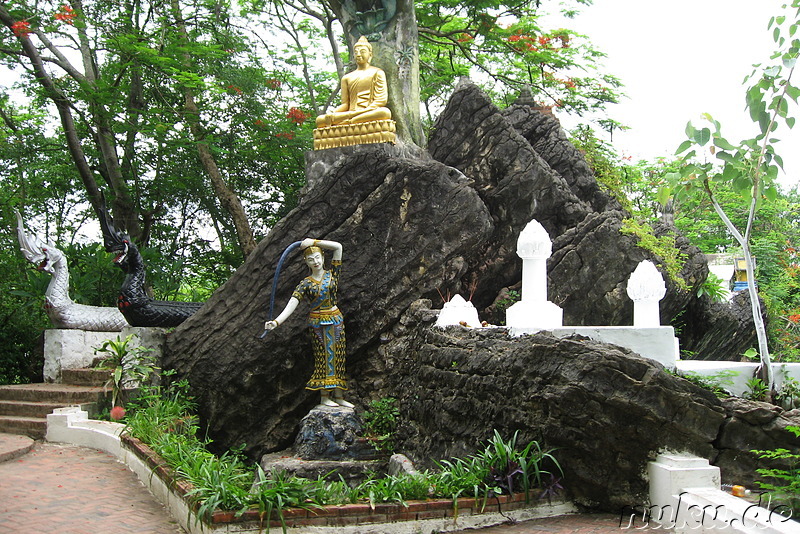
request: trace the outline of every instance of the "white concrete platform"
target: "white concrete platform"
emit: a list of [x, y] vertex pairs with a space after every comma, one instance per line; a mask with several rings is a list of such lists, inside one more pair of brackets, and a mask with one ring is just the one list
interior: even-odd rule
[[557, 337], [562, 338], [575, 334], [581, 335], [596, 341], [613, 344], [627, 348], [647, 358], [657, 361], [668, 368], [674, 369], [679, 358], [679, 346], [672, 327], [668, 326], [650, 327], [615, 326], [563, 326], [554, 328], [509, 328], [509, 334], [515, 337], [527, 334], [532, 334], [546, 330]]
[[[702, 360], [679, 360], [676, 365], [677, 370], [682, 373], [691, 373], [710, 378], [720, 380], [719, 386], [735, 396], [741, 396], [750, 390], [746, 382], [754, 377], [759, 364], [758, 362], [709, 361]], [[776, 389], [780, 390], [787, 377], [800, 381], [800, 363], [772, 363]]]

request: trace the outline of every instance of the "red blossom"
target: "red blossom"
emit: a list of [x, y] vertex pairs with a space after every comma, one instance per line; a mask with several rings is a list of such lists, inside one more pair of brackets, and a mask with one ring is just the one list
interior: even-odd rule
[[287, 114], [287, 118], [291, 121], [298, 125], [302, 124], [310, 116], [301, 110], [295, 107], [292, 107]]
[[290, 140], [294, 139], [294, 132], [281, 132], [276, 134], [276, 137], [281, 137]]
[[462, 33], [458, 39], [456, 40], [459, 42], [467, 42], [472, 40], [473, 38], [472, 36], [466, 33]]
[[800, 323], [800, 314], [796, 314], [788, 316], [788, 320], [795, 324]]
[[267, 80], [266, 81], [266, 85], [270, 88], [276, 90], [280, 88], [282, 83], [280, 80], [276, 79], [269, 79]]
[[120, 420], [125, 417], [126, 412], [124, 408], [120, 406], [116, 406], [111, 409], [110, 414], [111, 419], [116, 420]]
[[259, 120], [255, 120], [253, 123], [255, 126], [262, 127], [264, 126], [264, 122], [262, 120], [258, 119]]
[[550, 44], [550, 37], [544, 36], [538, 37], [538, 41], [541, 46], [546, 47]]
[[13, 23], [11, 27], [13, 31], [16, 36], [21, 38], [25, 38], [33, 31], [30, 29], [30, 25], [27, 21], [21, 20]]
[[233, 85], [228, 85], [227, 88], [228, 89], [231, 91], [236, 93], [237, 94], [242, 94], [243, 91], [238, 87]]
[[71, 6], [65, 4], [60, 7], [59, 11], [54, 14], [54, 18], [59, 21], [65, 22], [68, 24], [73, 25], [76, 14]]

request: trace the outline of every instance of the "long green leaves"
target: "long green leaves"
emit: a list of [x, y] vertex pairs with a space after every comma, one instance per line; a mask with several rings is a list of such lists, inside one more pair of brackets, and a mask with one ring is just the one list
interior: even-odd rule
[[[184, 479], [190, 482], [194, 488], [188, 495], [198, 504], [198, 517], [208, 518], [217, 509], [235, 511], [240, 514], [254, 506], [269, 531], [269, 519], [277, 517], [285, 532], [284, 509], [292, 507], [311, 508], [324, 505], [367, 502], [374, 506], [380, 503], [405, 503], [409, 500], [436, 498], [458, 499], [463, 496], [486, 500], [501, 493], [524, 491], [527, 497], [534, 487], [545, 488], [544, 475], [561, 474], [561, 467], [550, 451], [534, 440], [518, 451], [518, 432], [509, 440], [504, 440], [497, 431], [481, 452], [469, 457], [445, 460], [437, 464], [437, 470], [397, 476], [373, 476], [352, 488], [339, 476], [337, 480], [331, 475], [314, 480], [292, 477], [281, 471], [267, 472], [259, 465], [249, 466], [238, 450], [230, 451], [218, 457], [206, 450], [207, 442], [197, 438], [198, 425], [193, 414], [194, 405], [187, 393], [188, 384], [177, 382], [166, 388], [148, 386], [132, 407], [128, 422], [129, 433], [147, 443]], [[549, 488], [561, 486], [554, 482]]]

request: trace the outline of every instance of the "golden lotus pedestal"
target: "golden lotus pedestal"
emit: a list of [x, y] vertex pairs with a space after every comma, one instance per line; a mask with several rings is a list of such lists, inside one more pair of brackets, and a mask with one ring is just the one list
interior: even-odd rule
[[318, 150], [363, 144], [380, 143], [395, 143], [396, 139], [395, 133], [396, 125], [394, 120], [387, 119], [362, 123], [335, 125], [327, 127], [317, 128], [313, 131], [314, 143], [314, 150]]

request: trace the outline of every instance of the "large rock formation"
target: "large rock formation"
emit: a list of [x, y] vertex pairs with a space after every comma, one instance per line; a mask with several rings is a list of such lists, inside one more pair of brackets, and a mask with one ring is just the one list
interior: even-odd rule
[[[467, 293], [477, 283], [473, 299], [478, 309], [489, 307], [504, 289], [521, 281], [521, 262], [515, 254], [517, 235], [532, 218], [540, 220], [554, 241], [554, 252], [548, 264], [550, 298], [564, 308], [565, 324], [631, 324], [632, 307], [624, 291], [628, 277], [642, 258], [659, 261], [618, 230], [626, 213], [596, 185], [587, 166], [552, 119], [519, 105], [500, 113], [474, 85], [462, 84], [437, 122], [429, 146], [432, 159], [386, 145], [368, 145], [309, 154], [309, 188], [296, 209], [288, 214], [199, 312], [175, 330], [168, 340], [164, 364], [189, 380], [199, 405], [201, 418], [219, 449], [244, 444], [251, 457], [290, 446], [300, 420], [316, 402], [316, 395], [303, 390], [312, 369], [303, 309], [260, 342], [256, 337], [263, 327], [276, 261], [288, 244], [308, 236], [342, 241], [345, 250], [339, 302], [347, 324], [348, 366], [355, 403], [390, 395], [404, 400], [401, 409], [408, 418], [406, 444], [418, 459], [470, 452], [497, 427], [562, 447], [574, 490], [584, 501], [608, 505], [640, 492], [638, 478], [627, 484], [623, 478], [643, 469], [645, 460], [663, 446], [689, 445], [707, 456], [725, 413], [717, 401], [662, 373], [657, 366], [627, 352], [579, 340], [558, 341], [541, 335], [518, 344], [499, 333], [475, 333], [474, 357], [450, 357], [448, 336], [429, 333], [418, 342], [418, 328], [405, 328], [412, 304], [422, 297], [438, 299], [436, 290]], [[285, 267], [278, 285], [278, 306], [282, 306], [306, 271], [299, 258]], [[668, 296], [662, 303], [662, 318], [675, 316], [695, 298], [668, 281]], [[690, 285], [703, 280], [708, 269], [686, 240], [678, 242], [690, 259], [683, 273]], [[452, 362], [467, 365], [474, 378], [461, 390], [438, 382]], [[604, 498], [600, 496], [613, 470], [619, 470], [619, 488]], [[578, 473], [596, 463], [594, 483]], [[640, 433], [636, 451], [622, 445]], [[592, 435], [604, 447], [580, 441]], [[637, 418], [647, 422], [642, 431], [632, 423]]]
[[[609, 325], [632, 324], [633, 305], [625, 293], [627, 278], [642, 259], [653, 259], [651, 254], [637, 246], [636, 238], [619, 234], [623, 219], [629, 216], [614, 199], [600, 189], [582, 155], [567, 139], [556, 120], [527, 106], [514, 105], [500, 113], [475, 85], [465, 83], [460, 86], [434, 126], [428, 148], [433, 158], [458, 169], [475, 181], [474, 187], [490, 211], [494, 225], [492, 236], [479, 255], [473, 257], [458, 289], [462, 294], [473, 280], [479, 282], [473, 300], [479, 309], [488, 307], [498, 294], [498, 286], [510, 286], [521, 280], [521, 263], [514, 254], [519, 233], [533, 217], [544, 226], [553, 241], [553, 254], [548, 263], [550, 300], [564, 309], [564, 323], [571, 325]], [[689, 259], [682, 275], [690, 286], [706, 279], [707, 269], [697, 248], [681, 239], [678, 244]], [[661, 303], [662, 317], [670, 318], [687, 306], [693, 296], [669, 280], [667, 297]], [[663, 233], [675, 229], [659, 228]]]
[[800, 424], [800, 411], [786, 412], [769, 404], [733, 398], [720, 401], [710, 392], [665, 371], [661, 365], [622, 348], [594, 342], [578, 336], [561, 340], [545, 333], [513, 339], [500, 329], [434, 328], [435, 315], [428, 310], [429, 301], [419, 301], [410, 310], [381, 350], [387, 391], [396, 392], [403, 419], [397, 442], [416, 462], [429, 465], [431, 460], [471, 454], [491, 437], [493, 428], [509, 439], [517, 430], [522, 444], [534, 439], [558, 450], [554, 452], [564, 471], [563, 484], [580, 504], [613, 511], [647, 502], [648, 485], [644, 467], [660, 450], [688, 451], [709, 459], [722, 468], [724, 481], [752, 486], [758, 461], [750, 449], [795, 448], [800, 442], [785, 427]]
[[[399, 157], [396, 150], [387, 145], [369, 145], [346, 151], [349, 155], [331, 167], [323, 182], [310, 190], [297, 207], [278, 224], [230, 280], [210, 298], [205, 307], [170, 336], [164, 364], [190, 380], [210, 435], [223, 447], [246, 443], [248, 452], [254, 454], [289, 446], [298, 422], [318, 400], [303, 389], [313, 365], [305, 327], [306, 317], [303, 309], [261, 341], [255, 338], [263, 329], [276, 261], [287, 245], [306, 236], [338, 240], [344, 244], [344, 261], [339, 304], [345, 314], [350, 374], [359, 385], [360, 371], [368, 367], [384, 332], [388, 330], [411, 302], [464, 273], [465, 257], [475, 253], [491, 233], [492, 223], [485, 207], [462, 173], [439, 163]], [[287, 302], [295, 285], [308, 273], [299, 257], [284, 267], [276, 296], [280, 307]]]

